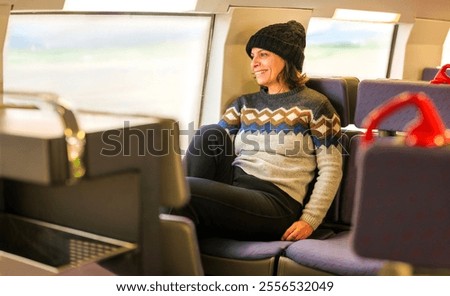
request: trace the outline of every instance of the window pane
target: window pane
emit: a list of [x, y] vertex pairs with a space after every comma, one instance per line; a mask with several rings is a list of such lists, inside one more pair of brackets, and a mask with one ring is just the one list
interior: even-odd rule
[[4, 58], [4, 90], [40, 91], [54, 92], [60, 95], [74, 107], [91, 110], [147, 114], [177, 119], [183, 124], [198, 122], [199, 112], [210, 33], [211, 17], [190, 15], [181, 16], [129, 14], [18, 14], [10, 16]]
[[162, 1], [148, 0], [74, 0], [64, 0], [64, 10], [69, 11], [135, 11], [161, 12], [185, 12], [194, 10], [197, 2], [197, 0], [166, 0]]
[[310, 76], [355, 76], [361, 79], [376, 78], [385, 78], [386, 76], [393, 33], [394, 25], [383, 23], [373, 23], [341, 21], [317, 18], [313, 18], [309, 21], [307, 36], [307, 45], [305, 51], [305, 56], [304, 71]]

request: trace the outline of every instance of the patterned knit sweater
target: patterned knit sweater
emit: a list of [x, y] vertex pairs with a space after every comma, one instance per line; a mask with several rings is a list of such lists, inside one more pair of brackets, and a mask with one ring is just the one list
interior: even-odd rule
[[230, 104], [219, 123], [223, 127], [227, 130], [230, 136], [234, 139], [236, 158], [233, 164], [241, 168], [248, 174], [273, 183], [296, 200], [303, 204], [309, 186], [318, 168], [318, 177], [309, 201], [304, 207], [300, 220], [304, 220], [316, 229], [322, 221], [332, 202], [339, 186], [342, 175], [342, 155], [338, 140], [340, 136], [340, 119], [334, 108], [326, 97], [318, 92], [304, 86], [285, 93], [270, 95], [265, 90], [255, 93], [243, 95]]

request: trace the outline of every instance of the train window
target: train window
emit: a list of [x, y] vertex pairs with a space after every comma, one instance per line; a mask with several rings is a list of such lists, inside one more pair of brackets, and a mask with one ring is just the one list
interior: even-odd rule
[[126, 113], [135, 113], [161, 116], [179, 120], [181, 125], [198, 121], [212, 21], [212, 15], [184, 14], [110, 13], [37, 13], [33, 14], [19, 13], [10, 16], [4, 54], [4, 90], [40, 91], [55, 92], [77, 109]]
[[313, 18], [309, 21], [307, 36], [307, 45], [305, 51], [304, 71], [310, 76], [355, 76], [361, 79], [378, 78], [386, 78], [393, 34], [394, 30], [394, 24], [390, 23], [360, 22], [317, 18]]
[[128, 1], [120, 0], [65, 0], [64, 5], [64, 10], [69, 11], [134, 11], [169, 12], [185, 12], [194, 10], [197, 2], [197, 0], [168, 0], [160, 1], [138, 0], [126, 0]]

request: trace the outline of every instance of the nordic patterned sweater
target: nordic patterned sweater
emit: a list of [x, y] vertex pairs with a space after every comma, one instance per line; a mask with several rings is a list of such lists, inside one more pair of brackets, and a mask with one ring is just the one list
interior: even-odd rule
[[229, 134], [234, 140], [236, 158], [233, 165], [240, 167], [248, 174], [273, 183], [296, 200], [303, 204], [308, 187], [318, 168], [318, 176], [308, 203], [304, 207], [300, 220], [307, 222], [315, 229], [320, 225], [333, 200], [338, 188], [342, 175], [342, 159], [340, 146], [338, 142], [341, 127], [339, 116], [327, 98], [320, 93], [304, 86], [285, 93], [269, 95], [263, 88], [260, 92], [243, 95], [230, 104], [219, 123]]

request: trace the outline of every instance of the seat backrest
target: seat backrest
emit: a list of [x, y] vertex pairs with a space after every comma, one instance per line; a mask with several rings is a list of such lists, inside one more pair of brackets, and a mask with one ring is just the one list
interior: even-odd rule
[[[433, 101], [439, 108], [442, 117], [446, 119], [447, 126], [450, 126], [450, 87], [445, 85], [432, 85], [428, 83], [418, 82], [380, 79], [378, 80], [362, 80], [358, 87], [357, 105], [355, 111], [355, 126], [362, 128], [364, 119], [371, 111], [400, 93], [405, 91], [424, 92], [431, 97]], [[342, 135], [348, 142], [344, 172], [339, 195], [338, 222], [347, 225], [352, 225], [354, 218], [353, 210], [355, 201], [357, 174], [361, 166], [359, 154], [360, 141], [364, 130], [357, 131], [347, 131]], [[416, 117], [416, 110], [412, 107], [406, 107], [397, 113], [393, 114], [383, 122], [379, 123], [382, 129], [393, 131], [403, 131], [410, 121]]]
[[191, 220], [185, 217], [165, 214], [160, 214], [161, 242], [163, 247], [162, 254], [162, 261], [163, 275], [172, 276], [199, 276], [204, 275], [203, 268], [200, 257], [200, 252], [195, 227]]
[[[404, 91], [423, 92], [432, 97], [436, 105], [440, 106], [441, 115], [447, 119], [447, 125], [450, 125], [450, 87], [445, 85], [432, 85], [428, 83], [393, 80], [384, 80], [364, 80], [359, 83], [357, 90], [357, 95], [355, 113], [355, 125], [360, 128], [363, 127], [363, 121], [370, 112], [393, 97]], [[353, 219], [353, 211], [356, 188], [357, 171], [360, 166], [358, 156], [358, 152], [360, 140], [363, 131], [359, 130], [347, 130], [343, 132], [341, 143], [342, 143], [344, 160], [344, 173], [339, 192], [327, 216], [327, 221], [336, 223], [343, 226], [351, 226]], [[403, 131], [410, 121], [416, 117], [416, 110], [412, 107], [407, 107], [399, 112], [394, 114], [381, 123], [380, 127], [385, 130], [396, 131]]]
[[354, 111], [356, 96], [355, 96], [359, 81], [356, 77], [333, 77], [331, 78], [310, 78], [307, 84], [307, 86], [323, 94], [328, 98], [339, 115], [341, 120], [341, 125], [344, 127], [352, 123], [353, 123]]
[[[355, 113], [355, 126], [363, 128], [364, 120], [371, 111], [381, 105], [403, 92], [424, 92], [432, 100], [440, 114], [446, 126], [450, 126], [450, 85], [438, 84], [432, 84], [421, 81], [407, 81], [381, 79], [377, 80], [364, 80], [359, 83], [358, 92], [358, 96]], [[416, 108], [412, 107], [406, 107], [383, 121], [379, 126], [379, 130], [394, 131], [404, 131], [410, 122], [416, 118]]]
[[[318, 91], [326, 96], [331, 102], [341, 118], [341, 126], [345, 127], [352, 123], [353, 123], [354, 113], [353, 115], [356, 99], [357, 89], [359, 81], [356, 77], [335, 77], [331, 78], [312, 78], [308, 81], [307, 86]], [[345, 203], [340, 196], [342, 189], [341, 187], [338, 191], [325, 219], [326, 224], [332, 227], [337, 227], [342, 221], [340, 212], [342, 211], [342, 204]], [[348, 135], [343, 134], [340, 140], [340, 144], [342, 149], [343, 159], [343, 164], [344, 176], [346, 171], [348, 156], [348, 148], [349, 140]], [[312, 186], [310, 186], [309, 195], [312, 191]]]
[[426, 81], [428, 82], [432, 80], [435, 76], [439, 70], [439, 68], [435, 67], [426, 67], [422, 70], [422, 74], [421, 79], [422, 81]]
[[[379, 138], [369, 146], [358, 146], [357, 171], [355, 194], [354, 232], [353, 243], [355, 250], [360, 256], [406, 262], [418, 267], [435, 268], [450, 268], [450, 261], [448, 254], [450, 243], [450, 202], [448, 195], [450, 180], [449, 174], [444, 173], [450, 162], [450, 146], [435, 148], [410, 147], [392, 138]], [[367, 80], [360, 83], [356, 113], [356, 124], [361, 127], [364, 119], [371, 111], [403, 92], [423, 92], [431, 99], [446, 125], [450, 127], [450, 85], [435, 85], [423, 82], [379, 80]], [[405, 127], [420, 116], [413, 107], [405, 107], [392, 114], [379, 124], [380, 129], [395, 131], [405, 131]]]
[[368, 148], [364, 153], [361, 166], [358, 172], [357, 203], [355, 210], [354, 243], [355, 251], [361, 256], [406, 262], [416, 267], [429, 268], [450, 268], [450, 256], [448, 256], [450, 244], [450, 201], [449, 194], [450, 174], [445, 173], [450, 163], [450, 147], [431, 148], [411, 147], [391, 143], [390, 139], [385, 138]]
[[[78, 114], [80, 122], [86, 131], [86, 150], [84, 162], [86, 166], [86, 176], [75, 184], [55, 183], [35, 183], [28, 180], [8, 178], [2, 181], [2, 210], [9, 213], [47, 222], [135, 244], [139, 247], [129, 255], [117, 261], [105, 263], [112, 272], [122, 275], [161, 275], [161, 247], [159, 213], [161, 205], [184, 204], [188, 198], [182, 176], [180, 155], [175, 150], [178, 132], [174, 130], [173, 120], [153, 118], [130, 118], [130, 116], [109, 114]], [[35, 122], [40, 124], [26, 124], [27, 129], [20, 133], [2, 130], [1, 138], [7, 137], [16, 141], [2, 142], [4, 146], [9, 145], [8, 151], [19, 150], [14, 159], [18, 167], [36, 166], [40, 163], [28, 162], [21, 155], [20, 143], [40, 143], [31, 146], [40, 149], [33, 152], [41, 158], [48, 160], [46, 166], [40, 165], [40, 171], [44, 174], [53, 169], [60, 171], [65, 169], [63, 160], [68, 158], [62, 133], [55, 138], [37, 133], [32, 129], [28, 130], [30, 126], [42, 131], [42, 124], [48, 122], [44, 113], [37, 113]], [[22, 121], [29, 123], [28, 118], [22, 116]], [[4, 124], [9, 118], [2, 117]]]
[[[195, 227], [191, 220], [185, 217], [167, 214], [159, 214], [161, 237], [161, 252], [163, 275], [178, 276], [196, 276], [203, 275], [203, 268], [201, 263], [200, 254]], [[185, 205], [189, 199], [189, 189], [182, 166], [181, 157], [179, 150], [179, 126], [173, 123], [172, 126], [166, 126], [171, 132], [163, 136], [167, 142], [164, 142], [166, 146], [170, 148], [169, 153], [162, 155], [161, 164], [159, 174], [161, 181], [160, 185], [162, 194], [160, 197], [161, 206], [172, 208], [179, 208]]]
[[359, 131], [349, 131], [344, 134], [345, 141], [347, 142], [346, 149], [345, 160], [344, 164], [345, 166], [339, 194], [336, 199], [339, 204], [337, 215], [339, 224], [348, 226], [349, 228], [353, 223], [353, 210], [356, 187], [357, 169], [359, 164], [358, 159], [358, 152], [361, 136], [362, 138], [363, 133]]
[[186, 180], [184, 171], [183, 170], [179, 142], [179, 127], [177, 123], [169, 121], [167, 121], [166, 133], [163, 132], [161, 136], [164, 147], [168, 147], [168, 152], [160, 156], [161, 160], [160, 173], [161, 182], [159, 185], [163, 194], [160, 198], [161, 206], [170, 207], [176, 207], [178, 208], [186, 204], [190, 198], [189, 193], [189, 188]]
[[[440, 69], [436, 67], [427, 67], [423, 69], [422, 74], [421, 80], [429, 82], [429, 81], [433, 80], [436, 75], [439, 71]], [[448, 75], [450, 75], [450, 69], [448, 69], [447, 72]]]
[[359, 85], [360, 80], [358, 78], [354, 77], [345, 77], [346, 83], [347, 81], [347, 86], [349, 105], [349, 124], [354, 124], [354, 119], [356, 106], [357, 98], [357, 93]]

